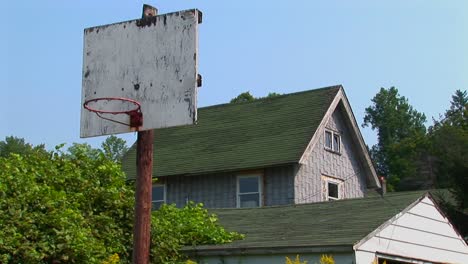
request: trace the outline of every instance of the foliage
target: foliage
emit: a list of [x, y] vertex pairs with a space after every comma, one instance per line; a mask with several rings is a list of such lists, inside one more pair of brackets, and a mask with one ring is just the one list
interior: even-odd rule
[[102, 262], [102, 264], [119, 264], [120, 262], [120, 258], [118, 254], [114, 254], [112, 255], [107, 259]]
[[153, 212], [152, 216], [151, 257], [151, 263], [176, 263], [182, 261], [184, 258], [179, 251], [182, 246], [192, 246], [204, 244], [221, 244], [231, 242], [238, 239], [242, 239], [244, 236], [234, 232], [228, 232], [220, 226], [215, 215], [209, 214], [202, 204], [195, 204], [191, 202], [182, 208], [178, 208], [174, 205], [162, 205], [159, 210]]
[[271, 98], [279, 96], [281, 96], [281, 94], [275, 92], [272, 92], [268, 93], [268, 95], [264, 98]]
[[64, 262], [99, 263], [109, 255], [117, 253], [127, 258], [130, 252], [126, 246], [131, 244], [131, 231], [133, 200], [133, 191], [125, 185], [125, 176], [118, 165], [101, 155], [91, 158], [86, 148], [76, 145], [73, 154], [61, 152], [60, 147], [55, 151], [48, 152], [38, 150], [30, 153], [26, 156], [15, 154], [0, 159], [0, 236], [0, 263], [60, 263]]
[[20, 138], [12, 136], [7, 136], [4, 141], [0, 141], [0, 157], [6, 157], [13, 153], [25, 155], [33, 153], [36, 151], [45, 151], [44, 149], [44, 145], [33, 146], [30, 144], [25, 142], [24, 138]]
[[[87, 144], [74, 144], [66, 151], [62, 151], [63, 145], [52, 151], [32, 147], [27, 155], [11, 154], [7, 157], [0, 157], [0, 235], [0, 263], [131, 263], [134, 194], [133, 187], [126, 183], [126, 178], [119, 164], [112, 160], [100, 150], [94, 149]], [[152, 255], [153, 263], [164, 263], [182, 260], [183, 256], [178, 251], [183, 245], [214, 244], [225, 243], [243, 237], [239, 234], [225, 231], [218, 223], [215, 215], [209, 215], [202, 205], [190, 204], [181, 209], [171, 205], [164, 206], [152, 214]]]
[[113, 135], [107, 137], [105, 141], [102, 143], [101, 147], [104, 154], [107, 158], [116, 162], [121, 162], [122, 159], [124, 154], [128, 151], [128, 148], [126, 144], [126, 141]]
[[[371, 264], [379, 264], [379, 263], [377, 256]], [[386, 260], [385, 260], [381, 263], [383, 264], [387, 264]]]
[[281, 94], [275, 92], [271, 92], [265, 97], [259, 97], [257, 98], [251, 95], [249, 91], [248, 91], [238, 95], [238, 96], [232, 99], [231, 99], [230, 103], [237, 103], [252, 102], [259, 99], [270, 98], [275, 98], [273, 97], [281, 96]]
[[238, 103], [251, 102], [255, 100], [255, 98], [251, 95], [249, 91], [239, 94], [236, 98], [231, 99], [230, 103]]
[[320, 264], [335, 264], [335, 263], [334, 259], [332, 255], [330, 255], [322, 254], [320, 260]]
[[378, 144], [372, 147], [371, 154], [376, 166], [378, 173], [387, 177], [390, 184], [389, 190], [402, 188], [399, 183], [401, 179], [413, 177], [417, 170], [416, 162], [420, 157], [426, 143], [425, 138], [425, 128], [424, 123], [426, 120], [425, 115], [417, 111], [410, 105], [405, 97], [399, 95], [398, 91], [394, 86], [388, 89], [381, 88], [372, 100], [373, 104], [365, 109], [366, 114], [364, 118], [363, 127], [370, 126], [373, 130], [377, 130], [378, 138]]
[[301, 261], [299, 255], [296, 255], [296, 258], [293, 260], [292, 260], [288, 257], [286, 257], [286, 261], [285, 264], [307, 264], [307, 261]]
[[456, 90], [456, 91], [452, 98], [450, 109], [446, 111], [444, 119], [440, 123], [464, 129], [468, 129], [468, 98], [467, 91]]
[[456, 200], [458, 208], [463, 209], [468, 208], [468, 97], [466, 91], [457, 90], [452, 97], [450, 109], [446, 111], [444, 117], [439, 121], [434, 121], [434, 125], [430, 129], [429, 135], [432, 146], [432, 153], [436, 160], [437, 171], [436, 169], [437, 179], [439, 187], [449, 187], [452, 191]]

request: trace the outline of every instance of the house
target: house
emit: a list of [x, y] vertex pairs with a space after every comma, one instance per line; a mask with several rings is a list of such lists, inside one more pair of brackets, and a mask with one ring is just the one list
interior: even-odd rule
[[337, 264], [355, 264], [388, 263], [468, 263], [468, 246], [440, 209], [432, 194], [419, 191], [387, 194], [383, 196], [377, 195], [364, 198], [348, 199], [339, 201], [257, 208], [227, 209], [209, 210], [218, 215], [221, 225], [229, 231], [236, 231], [245, 235], [245, 239], [222, 245], [208, 245], [184, 248], [183, 252], [201, 264], [231, 264], [244, 263], [267, 264], [285, 263], [285, 256], [294, 257], [298, 255], [309, 263], [319, 263], [321, 254], [331, 254]]
[[[203, 203], [207, 208], [219, 208], [254, 207], [297, 204], [363, 197], [367, 189], [381, 187], [344, 90], [342, 86], [335, 86], [261, 99], [252, 102], [233, 104], [223, 104], [198, 109], [198, 123], [192, 126], [176, 127], [155, 130], [153, 175], [158, 179], [153, 187], [153, 203], [156, 207], [162, 203], [174, 203], [181, 207], [190, 200]], [[123, 158], [123, 168], [129, 179], [136, 179], [136, 148], [135, 144]]]

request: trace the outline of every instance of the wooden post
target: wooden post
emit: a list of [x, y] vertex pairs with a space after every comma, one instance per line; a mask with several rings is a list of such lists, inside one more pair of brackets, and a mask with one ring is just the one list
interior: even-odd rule
[[[138, 132], [137, 145], [137, 168], [135, 214], [133, 237], [133, 264], [149, 264], [150, 240], [151, 218], [152, 192], [152, 179], [153, 157], [153, 148], [154, 132], [152, 130]], [[142, 19], [157, 15], [157, 9], [148, 5], [144, 5], [143, 10]]]

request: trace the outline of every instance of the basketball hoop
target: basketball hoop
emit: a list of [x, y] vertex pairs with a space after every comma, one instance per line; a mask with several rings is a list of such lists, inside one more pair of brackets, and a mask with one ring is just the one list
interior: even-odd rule
[[[94, 112], [99, 117], [106, 120], [135, 128], [137, 129], [143, 125], [143, 115], [141, 111], [141, 106], [139, 102], [128, 98], [118, 97], [105, 97], [101, 98], [96, 98], [88, 100], [84, 102], [83, 107], [89, 111]], [[129, 110], [123, 110], [117, 111], [100, 109], [90, 106], [95, 103], [99, 104], [100, 102], [104, 105], [104, 102], [119, 102], [123, 104], [127, 103], [131, 106]], [[124, 114], [128, 115], [130, 118], [130, 124], [125, 123], [120, 121], [103, 116], [103, 114], [119, 115]]]

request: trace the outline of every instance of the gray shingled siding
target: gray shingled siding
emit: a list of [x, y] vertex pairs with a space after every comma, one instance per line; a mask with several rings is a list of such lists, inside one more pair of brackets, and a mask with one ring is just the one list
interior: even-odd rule
[[363, 197], [366, 189], [365, 173], [357, 155], [357, 148], [350, 135], [350, 129], [344, 121], [344, 117], [340, 107], [337, 108], [328, 122], [326, 128], [339, 132], [341, 135], [341, 154], [337, 154], [326, 150], [324, 146], [325, 131], [317, 131], [320, 135], [319, 139], [304, 165], [300, 165], [295, 177], [295, 203], [306, 203], [323, 201], [325, 198], [325, 187], [321, 176], [328, 176], [337, 178], [344, 181], [341, 187], [342, 193], [344, 199], [350, 198]]
[[[177, 176], [161, 177], [161, 183], [166, 183], [166, 195], [167, 203], [174, 203], [180, 207], [185, 205], [187, 200], [203, 203], [206, 208], [232, 208], [236, 207], [236, 201], [237, 177], [238, 173], [231, 172], [229, 173], [222, 173], [205, 175], [189, 176]], [[263, 203], [268, 206], [273, 205], [293, 204], [294, 200], [294, 179], [293, 166], [272, 167], [263, 170]]]
[[292, 204], [294, 203], [294, 172], [292, 164], [291, 166], [287, 166], [279, 167], [268, 168], [264, 170], [265, 175], [264, 180], [264, 200], [265, 206], [279, 205]]
[[166, 178], [167, 203], [174, 203], [180, 207], [186, 204], [187, 199], [196, 202], [200, 202], [204, 204], [206, 208], [231, 208], [236, 206], [236, 176], [232, 173], [222, 173], [218, 174], [203, 175], [191, 176], [171, 176]]

